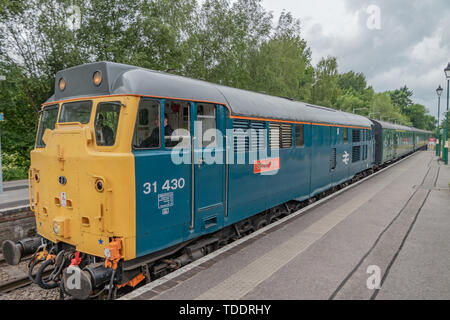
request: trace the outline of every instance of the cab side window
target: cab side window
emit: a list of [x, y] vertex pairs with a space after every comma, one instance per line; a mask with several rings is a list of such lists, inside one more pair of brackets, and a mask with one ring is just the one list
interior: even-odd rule
[[160, 115], [160, 102], [155, 100], [143, 100], [140, 104], [137, 116], [137, 118], [133, 140], [133, 148], [138, 149], [156, 149], [161, 147], [161, 137], [159, 129], [161, 116]]
[[111, 103], [106, 102], [98, 104], [95, 119], [95, 130], [96, 142], [98, 146], [114, 146], [116, 138], [121, 106], [120, 102]]
[[190, 103], [184, 101], [166, 100], [164, 104], [164, 142], [165, 148], [181, 148], [190, 146]]
[[42, 139], [44, 133], [46, 129], [50, 129], [51, 130], [55, 129], [55, 125], [57, 118], [59, 107], [59, 105], [51, 105], [53, 106], [48, 106], [44, 108], [41, 117], [36, 142], [36, 147], [39, 148], [43, 148], [46, 146]]
[[216, 128], [216, 109], [215, 105], [209, 104], [198, 104], [197, 109], [197, 121], [201, 123], [201, 130], [199, 133], [199, 138], [201, 135], [202, 146], [203, 148], [208, 147], [214, 147], [217, 145]]

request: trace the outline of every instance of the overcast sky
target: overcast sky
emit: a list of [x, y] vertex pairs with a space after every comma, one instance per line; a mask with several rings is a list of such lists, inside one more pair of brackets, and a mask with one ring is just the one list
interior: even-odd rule
[[[302, 25], [302, 33], [312, 51], [314, 65], [324, 56], [337, 56], [340, 72], [352, 71], [365, 73], [369, 83], [377, 92], [397, 88], [405, 85], [414, 91], [413, 100], [426, 106], [432, 115], [437, 116], [437, 98], [435, 90], [440, 84], [445, 90], [447, 86], [443, 70], [450, 61], [450, 0], [287, 0], [263, 0], [262, 4], [268, 10], [273, 12], [276, 19], [283, 9], [292, 12], [295, 17], [300, 18]], [[441, 96], [441, 111], [446, 108], [446, 90]]]

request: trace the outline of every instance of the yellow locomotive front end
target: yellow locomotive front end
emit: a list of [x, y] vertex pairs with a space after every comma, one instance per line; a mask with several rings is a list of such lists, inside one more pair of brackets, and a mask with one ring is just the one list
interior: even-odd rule
[[37, 230], [38, 234], [54, 243], [62, 242], [74, 246], [77, 251], [96, 256], [102, 257], [112, 238], [121, 239], [123, 256], [126, 260], [134, 258], [135, 253], [134, 184], [134, 160], [131, 152], [132, 126], [139, 98], [122, 96], [124, 97], [108, 97], [70, 101], [44, 106], [35, 148], [31, 153], [30, 183], [31, 189], [31, 206], [35, 212]]
[[[42, 107], [35, 147], [31, 154], [31, 164], [29, 172], [30, 206], [35, 215], [37, 237], [23, 239], [17, 243], [7, 240], [2, 245], [5, 260], [12, 265], [18, 264], [23, 256], [31, 255], [29, 270], [30, 279], [44, 289], [59, 288], [62, 296], [66, 294], [78, 299], [100, 297], [106, 293], [109, 299], [112, 295], [112, 291], [127, 285], [135, 285], [144, 279], [141, 270], [124, 272], [122, 264], [136, 257], [136, 219], [135, 166], [134, 157], [131, 151], [134, 128], [140, 96], [124, 92], [115, 94], [112, 89], [113, 84], [120, 86], [116, 81], [130, 66], [100, 62], [71, 68], [57, 72], [55, 82], [55, 94]], [[109, 290], [104, 289], [109, 282]]]

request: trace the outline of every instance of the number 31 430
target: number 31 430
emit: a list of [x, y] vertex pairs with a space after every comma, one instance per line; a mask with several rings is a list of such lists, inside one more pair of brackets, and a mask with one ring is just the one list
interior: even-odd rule
[[[179, 189], [183, 189], [185, 185], [185, 180], [184, 178], [180, 178], [178, 179], [166, 180], [161, 188], [164, 191], [173, 191]], [[155, 182], [147, 182], [143, 184], [143, 189], [144, 187], [143, 193], [146, 194], [154, 193], [158, 193], [158, 184], [155, 180]]]

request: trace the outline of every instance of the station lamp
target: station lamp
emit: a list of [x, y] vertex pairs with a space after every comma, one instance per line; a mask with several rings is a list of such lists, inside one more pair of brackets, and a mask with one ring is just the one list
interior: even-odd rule
[[450, 77], [450, 62], [448, 65], [444, 70], [446, 77], [448, 80]]
[[443, 90], [441, 86], [439, 84], [439, 86], [436, 90], [436, 92], [438, 96], [438, 114], [437, 131], [437, 135], [436, 152], [436, 156], [440, 156], [440, 151], [442, 143], [442, 136], [441, 136], [439, 128], [440, 124], [440, 98], [442, 94]]
[[444, 145], [443, 154], [443, 159], [445, 164], [448, 165], [448, 145], [446, 148], [445, 144], [448, 139], [448, 117], [449, 103], [450, 91], [449, 93], [450, 87], [450, 63], [448, 63], [448, 65], [444, 70], [447, 80], [447, 107], [446, 122], [446, 126], [444, 134], [444, 142], [443, 147]]

